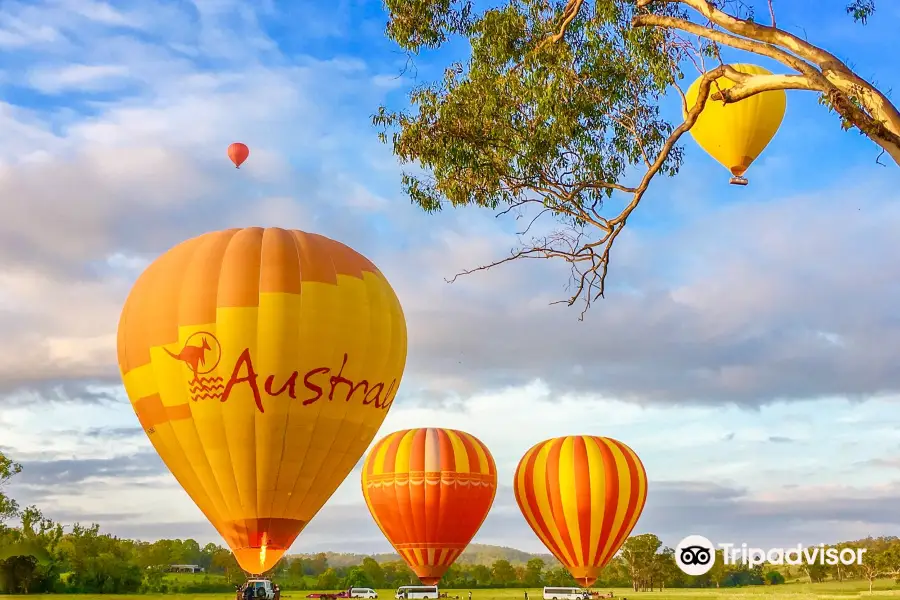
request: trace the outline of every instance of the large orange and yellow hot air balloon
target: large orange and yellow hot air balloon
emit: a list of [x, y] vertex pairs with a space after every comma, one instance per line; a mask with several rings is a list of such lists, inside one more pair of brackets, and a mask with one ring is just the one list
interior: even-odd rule
[[626, 445], [610, 438], [590, 436], [566, 436], [552, 439], [536, 444], [522, 458], [515, 473], [514, 490], [517, 502], [524, 517], [543, 543], [582, 586], [589, 587], [595, 582], [601, 570], [613, 557], [635, 526], [644, 506], [647, 493], [646, 473], [637, 455]]
[[[786, 107], [786, 94], [783, 89], [763, 92], [737, 102], [725, 104], [721, 101], [708, 98], [703, 110], [690, 131], [695, 140], [703, 149], [732, 173], [731, 184], [746, 185], [747, 181], [743, 176], [751, 164], [761, 153], [773, 138], [784, 118]], [[732, 64], [736, 71], [750, 75], [770, 75], [771, 72], [762, 67], [748, 64]], [[688, 110], [694, 106], [698, 98], [702, 75], [691, 85], [686, 94]], [[735, 82], [722, 75], [710, 87], [710, 94], [733, 87]]]
[[277, 228], [245, 228], [208, 233], [174, 246], [150, 265], [137, 280], [123, 308], [118, 331], [118, 359], [126, 391], [143, 429], [173, 475], [227, 542], [243, 569], [256, 575], [272, 567], [355, 466], [387, 414], [401, 380], [407, 354], [407, 330], [400, 303], [386, 278], [370, 261], [347, 246], [323, 236]]
[[486, 446], [472, 435], [458, 430], [435, 428], [420, 428], [391, 433], [376, 443], [369, 452], [362, 469], [362, 488], [368, 508], [382, 532], [419, 578], [424, 585], [435, 585], [472, 539], [486, 517], [493, 502], [497, 486], [496, 464]]

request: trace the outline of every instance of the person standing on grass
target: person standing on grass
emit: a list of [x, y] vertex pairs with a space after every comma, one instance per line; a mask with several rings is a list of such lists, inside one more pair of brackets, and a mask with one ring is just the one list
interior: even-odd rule
[[528, 600], [528, 592], [526, 589], [524, 592], [524, 600]]
[[472, 600], [472, 591], [469, 591], [468, 594], [468, 600]]

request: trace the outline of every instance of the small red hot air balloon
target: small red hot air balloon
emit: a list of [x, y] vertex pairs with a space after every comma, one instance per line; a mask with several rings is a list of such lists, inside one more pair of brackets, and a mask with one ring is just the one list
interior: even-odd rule
[[228, 148], [227, 153], [232, 162], [234, 163], [236, 168], [239, 168], [242, 163], [249, 157], [249, 149], [244, 143], [234, 142]]

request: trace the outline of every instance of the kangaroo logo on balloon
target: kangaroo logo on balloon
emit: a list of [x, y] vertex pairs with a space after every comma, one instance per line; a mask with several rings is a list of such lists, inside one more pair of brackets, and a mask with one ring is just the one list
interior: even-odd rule
[[217, 338], [209, 332], [202, 331], [191, 334], [186, 341], [181, 351], [176, 354], [166, 348], [165, 351], [174, 359], [184, 363], [190, 370], [193, 375], [189, 383], [189, 390], [191, 398], [195, 402], [202, 399], [221, 398], [224, 387], [222, 378], [215, 375], [204, 377], [216, 369], [221, 359], [221, 347]]

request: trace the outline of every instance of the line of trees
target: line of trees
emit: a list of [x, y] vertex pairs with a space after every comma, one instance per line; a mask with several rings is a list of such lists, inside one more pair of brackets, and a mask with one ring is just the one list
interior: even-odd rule
[[[214, 544], [200, 545], [192, 539], [146, 542], [119, 538], [101, 532], [97, 524], [88, 527], [76, 524], [68, 528], [45, 517], [36, 506], [21, 509], [16, 502], [2, 491], [2, 485], [22, 469], [0, 452], [0, 593], [197, 593], [230, 591], [246, 577], [227, 548]], [[865, 564], [858, 566], [801, 565], [797, 567], [725, 565], [720, 555], [710, 573], [696, 577], [684, 575], [675, 564], [673, 548], [665, 547], [656, 535], [646, 534], [629, 537], [614, 560], [605, 568], [595, 588], [630, 587], [639, 592], [679, 587], [724, 587], [783, 584], [792, 578], [814, 582], [857, 579], [872, 582], [881, 577], [900, 578], [900, 540], [895, 537], [872, 538], [838, 545], [834, 547], [866, 547]], [[283, 558], [270, 573], [286, 591], [303, 589], [334, 590], [351, 587], [393, 588], [418, 582], [414, 574], [400, 558], [379, 561], [366, 556], [356, 565], [330, 565], [326, 553]], [[534, 556], [526, 561], [493, 560], [492, 564], [453, 564], [438, 585], [451, 589], [506, 587], [578, 586], [563, 566]], [[202, 575], [178, 576], [168, 574], [173, 564], [196, 564], [206, 569]]]

